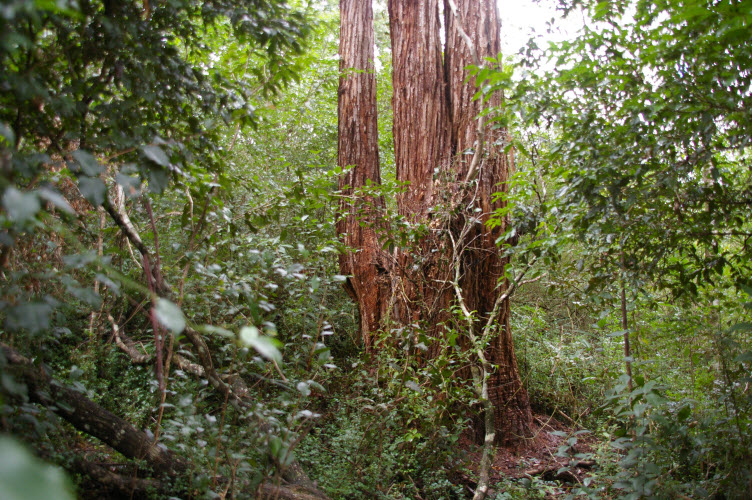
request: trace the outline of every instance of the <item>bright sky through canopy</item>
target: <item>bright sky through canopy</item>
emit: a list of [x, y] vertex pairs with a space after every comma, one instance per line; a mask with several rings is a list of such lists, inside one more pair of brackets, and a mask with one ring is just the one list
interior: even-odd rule
[[[503, 52], [505, 56], [516, 54], [527, 42], [531, 36], [535, 35], [538, 39], [538, 45], [544, 47], [548, 41], [559, 41], [573, 36], [582, 23], [574, 13], [564, 20], [556, 9], [558, 2], [554, 0], [498, 0], [498, 8], [502, 23], [501, 42]], [[552, 29], [549, 33], [549, 22], [553, 20]]]

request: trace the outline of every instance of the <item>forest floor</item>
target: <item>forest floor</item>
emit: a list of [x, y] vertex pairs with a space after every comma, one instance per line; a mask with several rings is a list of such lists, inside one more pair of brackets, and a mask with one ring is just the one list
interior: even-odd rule
[[[535, 413], [534, 420], [536, 424], [535, 435], [517, 447], [496, 447], [491, 476], [491, 499], [496, 493], [500, 493], [504, 490], [495, 488], [494, 485], [502, 485], [505, 481], [537, 478], [557, 486], [550, 491], [564, 494], [570, 488], [579, 484], [590, 474], [591, 469], [597, 465], [594, 460], [587, 458], [575, 458], [575, 454], [580, 456], [592, 454], [598, 440], [589, 433], [574, 434], [584, 429], [574, 428], [566, 425], [550, 416]], [[467, 452], [468, 468], [477, 475], [482, 453], [482, 447], [477, 445], [470, 436], [463, 436], [459, 445]], [[469, 476], [462, 479], [469, 491], [473, 491], [475, 483]], [[558, 456], [559, 450], [563, 446], [568, 447], [568, 456]], [[570, 446], [567, 441], [572, 435], [577, 438], [576, 444]]]

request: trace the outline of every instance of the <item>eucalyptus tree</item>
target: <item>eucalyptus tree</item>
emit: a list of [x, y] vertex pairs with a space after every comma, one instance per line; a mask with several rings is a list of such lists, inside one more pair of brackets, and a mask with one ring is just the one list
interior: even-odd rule
[[[440, 1], [388, 1], [392, 59], [392, 101], [396, 179], [406, 187], [396, 194], [397, 217], [386, 217], [385, 200], [374, 187], [381, 183], [378, 150], [376, 83], [374, 74], [373, 19], [370, 2], [341, 0], [339, 118], [339, 166], [346, 170], [340, 181], [344, 199], [338, 230], [347, 245], [357, 250], [340, 257], [343, 274], [349, 275], [346, 287], [359, 306], [363, 343], [372, 350], [377, 332], [397, 328], [415, 328], [424, 333], [419, 344], [433, 357], [450, 328], [459, 326], [449, 311], [454, 304], [461, 307], [463, 343], [482, 360], [483, 374], [475, 380], [487, 391], [480, 398], [493, 403], [497, 441], [513, 441], [530, 433], [531, 419], [528, 397], [519, 377], [509, 324], [509, 284], [505, 279], [506, 260], [495, 244], [504, 227], [489, 228], [485, 223], [501, 203], [492, 193], [504, 188], [512, 166], [506, 129], [487, 125], [484, 110], [501, 104], [501, 95], [481, 93], [467, 70], [468, 65], [483, 66], [498, 56], [500, 26], [494, 1], [451, 1], [443, 2], [445, 41], [441, 40]], [[486, 432], [492, 432], [486, 419]]]

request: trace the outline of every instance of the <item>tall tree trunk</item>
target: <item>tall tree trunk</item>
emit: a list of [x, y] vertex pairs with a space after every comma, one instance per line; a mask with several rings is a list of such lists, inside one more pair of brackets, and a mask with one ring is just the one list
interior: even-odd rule
[[[473, 225], [466, 238], [466, 251], [462, 254], [463, 278], [460, 283], [468, 308], [477, 312], [482, 321], [478, 322], [478, 329], [492, 309], [496, 297], [506, 291], [508, 283], [504, 282], [497, 288], [509, 259], [502, 258], [495, 240], [506, 230], [503, 226], [490, 230], [485, 224], [496, 209], [501, 208], [503, 201], [492, 202], [494, 192], [506, 191], [508, 179], [513, 167], [512, 155], [504, 151], [509, 139], [507, 130], [485, 124], [478, 117], [482, 110], [501, 106], [503, 96], [497, 93], [489, 96], [487, 101], [473, 98], [479, 89], [465, 68], [470, 65], [487, 64], [486, 58], [496, 58], [500, 52], [500, 25], [494, 0], [445, 0], [446, 49], [445, 57], [451, 129], [451, 147], [455, 160], [456, 181], [468, 180], [468, 175], [478, 182], [466, 190], [462, 203], [466, 209], [455, 222], [456, 227], [466, 224]], [[499, 322], [500, 331], [488, 349], [487, 356], [489, 363], [498, 367], [489, 380], [489, 397], [494, 406], [498, 440], [504, 442], [514, 441], [519, 437], [529, 435], [532, 420], [528, 395], [520, 379], [509, 322], [510, 305], [508, 299], [502, 306]], [[475, 166], [475, 174], [470, 170], [476, 154], [480, 154]]]
[[[500, 204], [492, 202], [492, 193], [505, 188], [512, 165], [511, 156], [504, 153], [507, 131], [493, 128], [476, 119], [484, 104], [473, 99], [477, 91], [474, 81], [468, 81], [465, 67], [499, 55], [499, 23], [494, 0], [444, 0], [446, 46], [441, 46], [440, 0], [388, 0], [393, 70], [393, 129], [397, 180], [410, 185], [397, 199], [399, 214], [426, 230], [417, 249], [388, 256], [377, 245], [365, 246], [367, 238], [377, 239], [371, 227], [358, 232], [352, 204], [342, 206], [347, 216], [338, 227], [347, 244], [360, 250], [342, 258], [342, 270], [353, 276], [350, 282], [351, 295], [359, 302], [363, 332], [376, 331], [386, 315], [402, 326], [421, 324], [433, 336], [440, 335], [453, 297], [452, 282], [454, 270], [451, 241], [461, 247], [461, 285], [464, 302], [478, 316], [478, 325], [484, 324], [497, 299], [507, 288], [501, 280], [507, 261], [502, 258], [495, 242], [503, 228], [490, 231], [484, 224]], [[368, 179], [378, 182], [378, 155], [365, 149], [376, 150], [375, 91], [368, 55], [374, 53], [370, 2], [341, 0], [341, 67], [362, 69], [363, 81], [344, 73], [340, 85], [340, 165], [357, 165], [340, 184], [357, 187]], [[495, 420], [499, 441], [509, 442], [530, 434], [531, 416], [528, 397], [519, 376], [509, 324], [509, 303], [505, 302], [499, 320], [499, 332], [487, 348], [486, 359], [497, 368], [490, 377], [489, 397], [495, 407]], [[492, 96], [484, 106], [500, 106], [502, 96]]]
[[384, 207], [383, 197], [358, 196], [357, 191], [369, 184], [380, 185], [376, 91], [374, 68], [374, 36], [372, 2], [360, 0], [340, 0], [341, 23], [340, 34], [340, 77], [338, 95], [338, 165], [348, 171], [340, 177], [339, 186], [343, 196], [340, 208], [342, 217], [337, 224], [337, 233], [341, 235], [345, 244], [358, 251], [340, 254], [340, 271], [347, 276], [346, 289], [359, 306], [361, 335], [366, 350], [370, 350], [374, 333], [378, 330], [387, 308], [388, 290], [386, 275], [387, 266], [377, 235], [378, 214]]
[[[410, 183], [408, 187], [397, 199], [399, 214], [411, 222], [429, 224], [433, 215], [428, 212], [439, 201], [436, 196], [440, 175], [447, 173], [450, 163], [448, 112], [440, 30], [439, 0], [388, 0], [392, 54], [393, 112], [393, 128], [396, 174], [397, 181]], [[397, 299], [392, 317], [403, 325], [421, 324], [432, 334], [436, 334], [451, 296], [449, 281], [451, 270], [445, 261], [447, 249], [431, 252], [436, 247], [441, 245], [435, 227], [430, 227], [419, 252], [398, 252], [394, 259], [397, 268], [392, 281]]]
[[440, 32], [439, 0], [388, 0], [393, 68], [393, 130], [397, 181], [410, 183], [409, 188], [398, 197], [399, 213], [413, 220], [422, 220], [434, 203], [433, 180], [435, 171], [447, 167], [449, 158], [448, 114]]

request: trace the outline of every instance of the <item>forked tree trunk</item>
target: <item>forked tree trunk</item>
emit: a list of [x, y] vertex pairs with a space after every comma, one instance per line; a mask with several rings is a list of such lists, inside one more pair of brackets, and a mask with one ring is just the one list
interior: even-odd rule
[[[366, 348], [387, 315], [401, 327], [420, 323], [431, 336], [443, 335], [442, 325], [451, 319], [447, 309], [454, 297], [451, 282], [454, 271], [451, 242], [464, 248], [460, 256], [462, 294], [468, 307], [477, 313], [479, 330], [506, 286], [501, 280], [506, 263], [494, 242], [504, 228], [491, 231], [484, 224], [499, 204], [492, 202], [492, 193], [504, 189], [512, 166], [511, 157], [504, 152], [507, 130], [477, 125], [482, 102], [472, 99], [477, 91], [473, 81], [467, 81], [467, 66], [499, 54], [499, 23], [494, 0], [445, 0], [446, 45], [442, 46], [439, 0], [388, 0], [393, 70], [393, 127], [397, 181], [409, 182], [409, 188], [397, 198], [399, 213], [412, 223], [424, 224], [428, 231], [418, 246], [409, 253], [385, 254], [376, 243], [378, 232], [372, 212], [361, 212], [361, 218], [354, 217], [353, 201], [342, 206], [345, 217], [336, 228], [348, 245], [359, 250], [341, 258], [341, 270], [352, 276], [348, 284], [361, 312], [361, 328]], [[340, 66], [343, 71], [339, 94], [339, 160], [341, 166], [356, 165], [341, 181], [341, 186], [362, 186], [367, 178], [376, 183], [379, 179], [377, 147], [375, 82], [372, 75], [373, 35], [370, 0], [341, 0]], [[499, 322], [499, 332], [485, 354], [490, 363], [498, 367], [491, 375], [488, 394], [494, 406], [498, 441], [509, 442], [530, 434], [531, 417], [528, 396], [520, 380], [509, 325], [509, 303], [503, 304]], [[500, 106], [501, 96], [493, 96], [485, 105]], [[370, 198], [366, 206], [383, 207], [383, 201]]]

